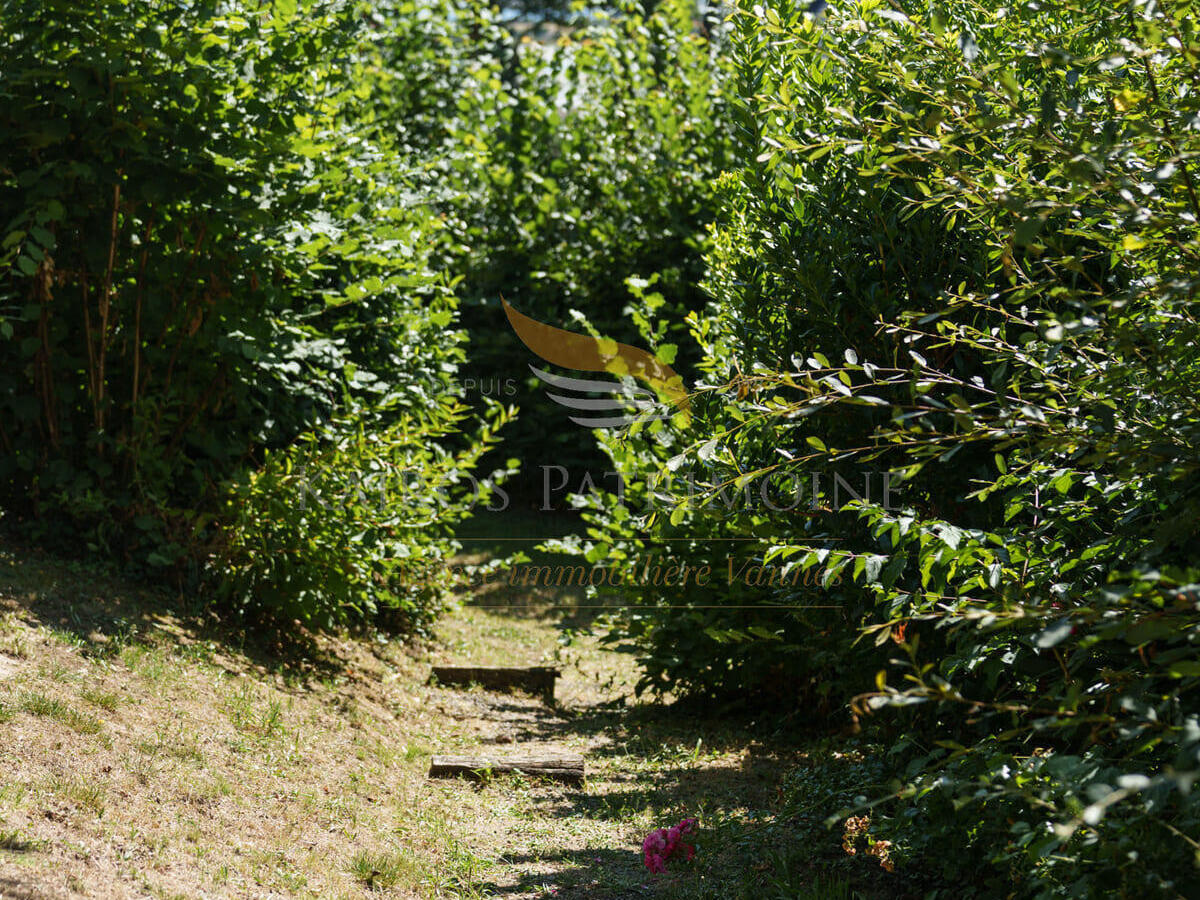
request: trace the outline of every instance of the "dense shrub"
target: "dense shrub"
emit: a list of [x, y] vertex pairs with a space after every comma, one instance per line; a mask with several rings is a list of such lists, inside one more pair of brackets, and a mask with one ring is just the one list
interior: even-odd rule
[[215, 553], [219, 591], [237, 605], [249, 598], [282, 616], [325, 628], [370, 619], [397, 631], [426, 633], [440, 612], [452, 586], [448, 564], [453, 526], [476, 507], [489, 504], [494, 483], [508, 473], [493, 473], [492, 479], [477, 479], [470, 474], [508, 416], [501, 410], [468, 448], [451, 454], [437, 440], [469, 417], [465, 406], [440, 407], [443, 418], [427, 420], [404, 414], [391, 425], [361, 418], [332, 424], [326, 432], [307, 435], [288, 448], [266, 454], [263, 464], [235, 481], [226, 500], [226, 527]]
[[[453, 519], [448, 507], [431, 527], [425, 510], [335, 504], [318, 518], [297, 508], [299, 463], [307, 458], [305, 491], [325, 477], [340, 496], [374, 459], [424, 466], [423, 481], [462, 482], [463, 472], [445, 460], [478, 463], [479, 440], [464, 437], [456, 373], [465, 360], [464, 334], [456, 329], [458, 297], [466, 301], [475, 338], [468, 378], [526, 378], [527, 354], [498, 323], [501, 293], [535, 316], [565, 325], [576, 308], [609, 332], [622, 333], [630, 307], [656, 303], [679, 335], [684, 311], [698, 306], [706, 223], [716, 214], [713, 180], [725, 163], [730, 135], [719, 29], [681, 2], [570, 14], [556, 41], [526, 19], [503, 26], [499, 12], [470, 0], [198, 4], [175, 10], [147, 2], [93, 7], [11, 1], [3, 5], [3, 171], [3, 348], [0, 502], [24, 535], [118, 557], [126, 566], [160, 575], [213, 577], [238, 606], [260, 604], [312, 622], [334, 622], [397, 599], [387, 588], [400, 546], [421, 545]], [[531, 431], [506, 454], [577, 451], [580, 436], [568, 430], [551, 443]], [[365, 541], [410, 515], [403, 540]], [[336, 543], [354, 537], [364, 565], [344, 561]]]
[[654, 280], [663, 303], [660, 320], [669, 324], [671, 340], [686, 339], [685, 313], [701, 306], [707, 227], [718, 211], [714, 180], [727, 164], [732, 138], [728, 107], [730, 85], [720, 26], [698, 18], [693, 3], [670, 1], [656, 4], [622, 3], [609, 12], [599, 11], [568, 29], [477, 27], [475, 51], [454, 116], [451, 140], [466, 151], [449, 157], [445, 184], [457, 186], [457, 200], [445, 206], [459, 244], [453, 266], [463, 277], [456, 289], [463, 303], [463, 321], [471, 336], [471, 373], [480, 379], [515, 380], [519, 386], [511, 398], [529, 412], [508, 437], [507, 451], [525, 458], [535, 473], [537, 462], [596, 462], [589, 444], [571, 428], [549, 433], [541, 427], [547, 402], [529, 386], [528, 354], [508, 328], [499, 301], [504, 296], [525, 314], [560, 327], [581, 330], [580, 315], [606, 335], [626, 341], [636, 336], [629, 314], [636, 297], [625, 287], [628, 279]]
[[[407, 439], [415, 459], [456, 424], [453, 374], [463, 352], [449, 280], [432, 269], [442, 221], [421, 197], [425, 124], [419, 110], [392, 97], [385, 123], [376, 94], [392, 84], [365, 10], [354, 3], [205, 2], [175, 7], [158, 3], [87, 4], [10, 1], [3, 3], [0, 135], [0, 293], [5, 341], [0, 346], [0, 502], [26, 535], [118, 556], [134, 566], [160, 572], [200, 571], [214, 547], [229, 547], [226, 500], [230, 490], [245, 504], [237, 516], [267, 516], [296, 498], [270, 495], [268, 476], [248, 476], [274, 448], [284, 454], [297, 437], [321, 435], [336, 449], [368, 423], [386, 433], [389, 452]], [[295, 556], [274, 561], [314, 588], [285, 599], [282, 578], [271, 593], [239, 598], [287, 607], [301, 604], [324, 620], [347, 598], [322, 579], [325, 567], [300, 545]], [[247, 476], [256, 487], [248, 493], [229, 484]], [[400, 109], [413, 123], [412, 135], [403, 133]]]
[[[1200, 712], [1194, 699], [1198, 634], [1195, 428], [1197, 199], [1194, 173], [1200, 45], [1190, 4], [1025, 4], [999, 9], [971, 2], [881, 4], [870, 0], [823, 9], [764, 4], [738, 10], [733, 45], [744, 97], [739, 122], [746, 150], [711, 257], [712, 310], [692, 321], [708, 357], [693, 430], [640, 434], [611, 450], [627, 471], [697, 471], [701, 488], [738, 487], [770, 474], [807, 482], [820, 473], [894, 470], [901, 509], [857, 501], [805, 519], [765, 507], [734, 517], [679, 507], [641, 516], [597, 502], [591, 556], [643, 553], [658, 541], [740, 539], [744, 554], [817, 574], [831, 589], [760, 588], [761, 610], [747, 609], [725, 586], [666, 599], [648, 588], [637, 599], [657, 608], [618, 617], [613, 634], [638, 648], [653, 688], [727, 695], [732, 687], [777, 693], [780, 672], [816, 680], [866, 718], [901, 734], [878, 784], [871, 831], [892, 841], [891, 862], [932, 871], [979, 896], [1181, 896], [1194, 884], [1198, 807], [1190, 788], [1200, 769]], [[838, 610], [781, 609], [790, 603]]]
[[638, 3], [544, 43], [504, 30], [493, 31], [494, 53], [473, 74], [471, 88], [496, 98], [462, 115], [456, 139], [478, 151], [457, 160], [471, 205], [463, 211], [464, 297], [471, 303], [489, 302], [494, 308], [501, 292], [532, 314], [566, 322], [570, 309], [579, 308], [600, 328], [629, 329], [621, 310], [628, 301], [623, 284], [625, 277], [659, 275], [663, 286], [682, 311], [700, 306], [705, 226], [717, 212], [712, 181], [726, 164], [730, 140], [724, 63], [719, 40], [698, 28], [691, 5], [668, 1], [646, 15]]

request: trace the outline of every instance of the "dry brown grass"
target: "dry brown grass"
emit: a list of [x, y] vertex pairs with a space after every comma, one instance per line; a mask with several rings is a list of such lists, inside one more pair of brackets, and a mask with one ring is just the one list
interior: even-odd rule
[[[0, 844], [0, 897], [20, 897], [622, 897], [652, 893], [637, 855], [642, 834], [685, 813], [728, 817], [769, 802], [778, 761], [730, 729], [630, 704], [631, 663], [584, 640], [563, 651], [552, 617], [465, 608], [445, 620], [439, 644], [418, 647], [363, 638], [311, 638], [303, 659], [274, 658], [221, 631], [200, 613], [168, 612], [164, 599], [49, 561], [0, 553]], [[585, 752], [590, 775], [583, 791], [508, 777], [483, 785], [426, 779], [430, 754], [514, 743]], [[427, 686], [429, 664], [449, 661], [516, 664], [556, 662], [565, 668], [553, 711], [533, 699]]]

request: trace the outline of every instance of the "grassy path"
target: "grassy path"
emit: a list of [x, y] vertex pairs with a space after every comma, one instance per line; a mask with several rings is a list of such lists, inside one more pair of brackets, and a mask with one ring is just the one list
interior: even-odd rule
[[[667, 712], [632, 702], [630, 662], [583, 639], [564, 649], [552, 616], [466, 607], [445, 620], [436, 643], [415, 647], [370, 638], [314, 638], [302, 657], [281, 659], [268, 648], [238, 643], [203, 614], [166, 609], [162, 598], [57, 562], [0, 552], [0, 896], [6, 898], [77, 897], [495, 897], [520, 898], [731, 897], [744, 859], [702, 840], [700, 863], [675, 881], [648, 879], [639, 856], [640, 839], [650, 828], [698, 814], [708, 833], [763, 815], [777, 796], [779, 775], [795, 753], [748, 740], [745, 727]], [[588, 781], [583, 791], [506, 776], [484, 785], [426, 779], [430, 754], [533, 745], [575, 750], [588, 756]], [[425, 683], [431, 662], [560, 663], [559, 708], [550, 710], [535, 699], [436, 688]]]

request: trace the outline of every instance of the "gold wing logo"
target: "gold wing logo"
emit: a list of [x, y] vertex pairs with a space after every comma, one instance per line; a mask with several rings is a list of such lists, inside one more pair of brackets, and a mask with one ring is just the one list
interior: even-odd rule
[[[546, 394], [558, 404], [579, 413], [601, 413], [597, 415], [571, 415], [571, 421], [591, 428], [617, 428], [637, 422], [667, 419], [679, 412], [690, 419], [690, 403], [681, 377], [667, 365], [646, 350], [612, 340], [564, 330], [538, 321], [519, 313], [506, 301], [502, 301], [507, 318], [515, 333], [529, 349], [547, 363], [563, 368], [589, 372], [603, 372], [619, 376], [619, 382], [572, 378], [555, 375], [531, 365], [531, 371], [550, 388]], [[555, 391], [570, 391], [577, 395], [604, 393], [608, 397], [575, 396]], [[635, 384], [632, 379], [638, 379], [653, 389], [653, 393]]]

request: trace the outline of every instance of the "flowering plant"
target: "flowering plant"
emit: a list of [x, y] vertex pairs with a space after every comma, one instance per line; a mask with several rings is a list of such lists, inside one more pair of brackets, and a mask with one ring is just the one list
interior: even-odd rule
[[683, 838], [694, 832], [698, 821], [694, 818], [684, 818], [679, 824], [668, 828], [659, 828], [649, 833], [643, 841], [643, 854], [644, 864], [650, 872], [656, 874], [665, 872], [668, 861], [680, 851], [684, 852], [686, 861], [692, 860], [695, 854], [694, 846], [684, 842]]

